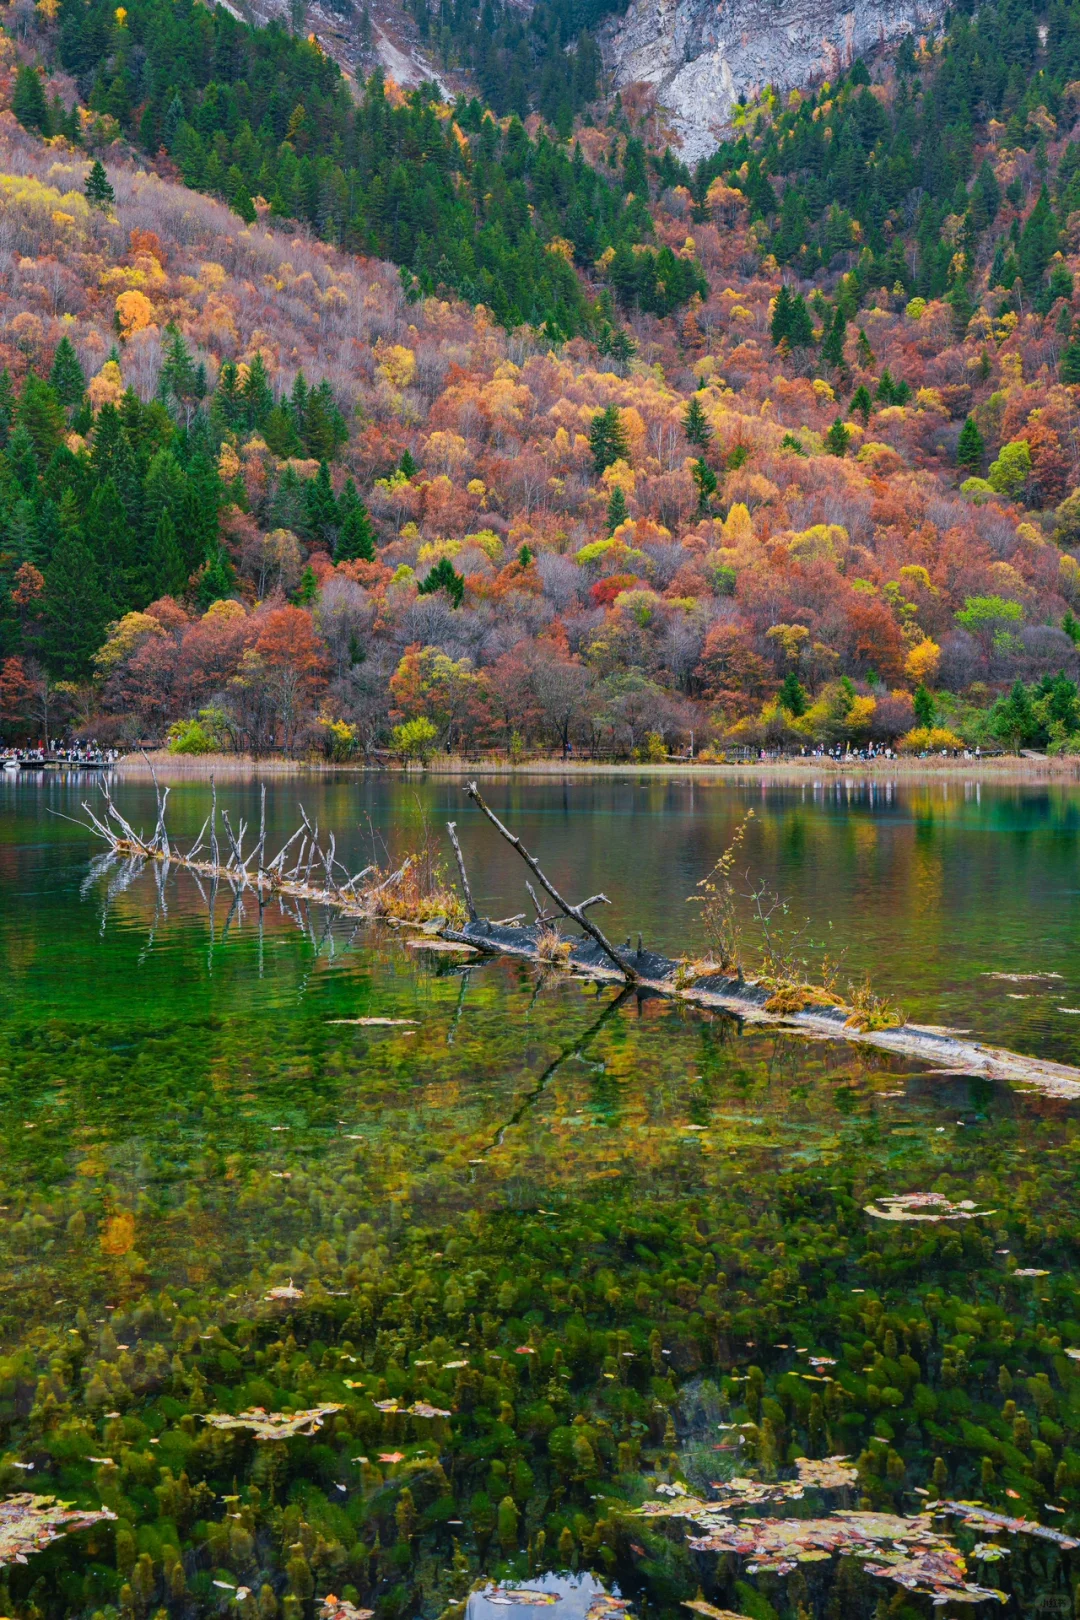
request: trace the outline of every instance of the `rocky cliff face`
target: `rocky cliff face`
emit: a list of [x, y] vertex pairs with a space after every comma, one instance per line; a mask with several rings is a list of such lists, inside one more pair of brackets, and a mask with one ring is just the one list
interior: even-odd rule
[[691, 162], [712, 152], [732, 106], [741, 94], [750, 95], [769, 83], [786, 90], [832, 74], [855, 58], [909, 32], [923, 30], [941, 16], [940, 0], [856, 0], [850, 10], [832, 0], [654, 0], [633, 0], [625, 14], [607, 25], [602, 41], [606, 63], [620, 86], [640, 80], [655, 84], [683, 142], [682, 157]]

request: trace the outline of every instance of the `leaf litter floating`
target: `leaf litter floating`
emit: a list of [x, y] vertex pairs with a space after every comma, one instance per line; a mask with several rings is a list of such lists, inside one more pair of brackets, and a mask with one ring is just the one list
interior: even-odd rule
[[394, 1018], [374, 1016], [351, 1018], [338, 1018], [327, 1020], [330, 1025], [353, 1025], [371, 1027], [386, 1027], [415, 1026], [419, 1020], [403, 1018]]
[[681, 1605], [699, 1615], [703, 1616], [705, 1620], [744, 1620], [744, 1617], [731, 1610], [722, 1609], [702, 1599], [684, 1600]]
[[992, 1599], [1007, 1603], [1007, 1594], [966, 1581], [967, 1565], [962, 1553], [932, 1529], [930, 1513], [907, 1519], [893, 1514], [842, 1510], [828, 1518], [815, 1520], [760, 1519], [714, 1526], [706, 1536], [688, 1539], [689, 1550], [739, 1554], [752, 1560], [745, 1566], [750, 1574], [768, 1571], [781, 1575], [793, 1572], [799, 1564], [822, 1561], [838, 1554], [860, 1558], [867, 1573], [892, 1581], [911, 1592], [931, 1596], [936, 1606], [952, 1601], [975, 1603]]
[[348, 1601], [328, 1593], [320, 1602], [320, 1620], [373, 1620], [374, 1611], [358, 1607]]
[[971, 1199], [965, 1199], [954, 1203], [941, 1194], [930, 1192], [882, 1196], [864, 1207], [866, 1213], [878, 1219], [902, 1222], [910, 1221], [937, 1222], [951, 1220], [964, 1220], [996, 1213], [993, 1209], [979, 1210]]
[[289, 1301], [302, 1299], [304, 1295], [304, 1290], [295, 1288], [290, 1277], [289, 1284], [276, 1286], [270, 1289], [265, 1296], [266, 1300], [279, 1301]]
[[29, 1554], [40, 1551], [64, 1535], [116, 1517], [114, 1513], [103, 1507], [99, 1510], [78, 1509], [53, 1497], [22, 1493], [0, 1502], [0, 1568], [15, 1563], [26, 1564]]
[[847, 1456], [839, 1455], [823, 1459], [796, 1459], [797, 1478], [768, 1484], [743, 1477], [736, 1477], [724, 1483], [714, 1482], [713, 1487], [721, 1493], [720, 1497], [709, 1502], [690, 1497], [670, 1486], [657, 1486], [658, 1493], [673, 1499], [665, 1502], [648, 1501], [638, 1510], [643, 1515], [687, 1518], [702, 1526], [727, 1522], [722, 1516], [731, 1508], [772, 1502], [801, 1500], [808, 1488], [827, 1490], [845, 1489], [857, 1483], [859, 1473]]
[[[826, 1519], [748, 1519], [736, 1523], [722, 1511], [736, 1502], [706, 1504], [694, 1498], [678, 1497], [671, 1501], [645, 1503], [637, 1512], [647, 1516], [686, 1517], [706, 1534], [688, 1538], [688, 1549], [699, 1552], [732, 1553], [749, 1559], [747, 1574], [769, 1571], [784, 1576], [802, 1564], [825, 1561], [838, 1554], [873, 1561], [864, 1563], [866, 1572], [894, 1582], [912, 1592], [931, 1596], [936, 1607], [951, 1600], [970, 1604], [991, 1599], [1008, 1602], [1005, 1593], [966, 1581], [967, 1565], [963, 1554], [932, 1526], [933, 1516], [929, 1511], [910, 1518], [866, 1511], [838, 1510]], [[822, 1471], [830, 1463], [846, 1475], [845, 1458], [830, 1458], [817, 1465]], [[964, 1504], [942, 1504], [951, 1511], [968, 1512]], [[802, 1479], [784, 1483], [801, 1494]], [[755, 1482], [731, 1481], [732, 1486]]]
[[254, 1432], [256, 1440], [264, 1441], [284, 1439], [299, 1435], [311, 1436], [321, 1426], [325, 1416], [341, 1411], [344, 1407], [339, 1403], [329, 1403], [318, 1407], [289, 1414], [267, 1412], [264, 1408], [256, 1407], [236, 1415], [224, 1413], [209, 1413], [204, 1415], [205, 1421], [213, 1427], [223, 1430], [246, 1429]]

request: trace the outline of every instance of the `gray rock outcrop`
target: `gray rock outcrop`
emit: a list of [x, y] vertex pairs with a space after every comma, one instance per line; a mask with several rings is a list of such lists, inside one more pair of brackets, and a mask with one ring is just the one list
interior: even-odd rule
[[770, 82], [783, 91], [834, 75], [857, 56], [866, 54], [910, 31], [923, 32], [940, 17], [942, 8], [935, 0], [859, 0], [848, 10], [824, 0], [632, 0], [624, 15], [607, 23], [600, 38], [605, 61], [620, 87], [639, 80], [653, 84], [682, 141], [681, 156], [690, 163], [711, 153], [739, 95], [751, 96]]

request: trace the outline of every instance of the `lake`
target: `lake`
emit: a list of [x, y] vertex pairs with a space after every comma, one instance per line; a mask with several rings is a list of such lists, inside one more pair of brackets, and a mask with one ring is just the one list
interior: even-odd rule
[[[980, 1499], [1068, 1535], [1080, 1521], [1080, 1303], [1076, 1300], [1077, 1108], [835, 1041], [811, 1041], [505, 961], [456, 963], [321, 910], [254, 905], [181, 874], [109, 867], [72, 822], [92, 781], [7, 773], [0, 782], [0, 1097], [0, 1485], [115, 1512], [7, 1570], [4, 1614], [308, 1613], [328, 1591], [390, 1617], [453, 1615], [481, 1575], [514, 1584], [550, 1570], [590, 1570], [642, 1608], [674, 1611], [697, 1592], [744, 1613], [871, 1613], [897, 1589], [847, 1557], [751, 1571], [732, 1555], [687, 1551], [685, 1522], [634, 1516], [666, 1481], [706, 1495], [734, 1476], [786, 1481], [798, 1457], [849, 1456], [858, 1481], [797, 1503], [797, 1515], [849, 1507], [916, 1514], [931, 1494]], [[605, 890], [607, 932], [688, 953], [703, 945], [690, 896], [751, 807], [739, 872], [786, 898], [791, 926], [923, 1021], [953, 1025], [1015, 1049], [1080, 1065], [1076, 791], [970, 781], [697, 781], [627, 777], [492, 779], [484, 795], [571, 898]], [[299, 799], [354, 869], [457, 823], [480, 911], [499, 917], [526, 908], [522, 866], [450, 779], [341, 775], [266, 778], [270, 849], [294, 829]], [[972, 1557], [966, 1580], [1052, 1606], [1076, 1578], [1075, 1554], [1051, 1540], [1003, 1534], [1006, 1557]], [[288, 1414], [326, 1406], [305, 1435], [207, 1424], [258, 1407]], [[186, 778], [172, 786], [170, 832], [194, 839], [207, 811], [207, 785]], [[136, 825], [154, 823], [152, 787], [118, 776], [116, 802]], [[218, 804], [258, 825], [256, 780], [221, 782]], [[882, 1206], [882, 1197], [934, 1191], [938, 1204]], [[958, 1527], [957, 1548], [995, 1539]]]

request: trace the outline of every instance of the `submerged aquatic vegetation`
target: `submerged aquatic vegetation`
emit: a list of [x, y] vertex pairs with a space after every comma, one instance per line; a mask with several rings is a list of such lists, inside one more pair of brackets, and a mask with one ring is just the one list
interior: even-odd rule
[[[951, 1515], [946, 1550], [904, 1542], [888, 1578], [915, 1615], [930, 1612], [929, 1564], [1008, 1539], [986, 1591], [1072, 1593], [1080, 1562], [1080, 1368], [1062, 1347], [1080, 1344], [1074, 1107], [986, 1082], [920, 1077], [886, 1056], [823, 1041], [809, 1046], [670, 1003], [601, 991], [509, 963], [419, 965], [386, 931], [370, 931], [350, 956], [347, 930], [313, 911], [306, 939], [265, 909], [249, 932], [209, 941], [207, 922], [174, 891], [132, 998], [127, 988], [157, 900], [142, 878], [115, 896], [105, 945], [89, 936], [45, 1001], [5, 1009], [0, 1138], [0, 1490], [26, 1484], [116, 1514], [10, 1568], [0, 1586], [0, 1613], [25, 1620], [261, 1617], [456, 1620], [476, 1585], [518, 1593], [531, 1575], [574, 1568], [633, 1595], [637, 1612], [751, 1613], [872, 1620], [891, 1546], [865, 1541], [866, 1556], [805, 1558], [779, 1577], [770, 1555], [692, 1551], [678, 1520], [637, 1515], [642, 1502], [746, 1496], [807, 1512], [799, 1493], [840, 1489], [857, 1512], [910, 1521], [930, 1501]], [[926, 1196], [980, 1213], [967, 1221], [880, 1221], [865, 1212]], [[984, 1522], [951, 1513], [966, 1496], [986, 1503]], [[1052, 1517], [1060, 1541], [1010, 1527]], [[261, 1443], [250, 1421], [260, 1410], [277, 1430]], [[949, 1594], [966, 1594], [979, 1578], [961, 1570]]]

